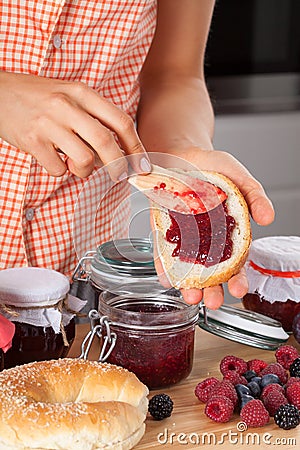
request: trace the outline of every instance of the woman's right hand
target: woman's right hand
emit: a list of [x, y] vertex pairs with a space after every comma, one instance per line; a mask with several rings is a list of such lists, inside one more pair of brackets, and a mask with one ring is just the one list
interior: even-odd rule
[[[151, 170], [147, 155], [135, 129], [133, 120], [119, 108], [86, 85], [80, 82], [71, 82], [31, 75], [0, 72], [0, 96], [1, 100], [0, 117], [0, 135], [5, 141], [36, 158], [51, 176], [62, 176], [68, 168], [75, 175], [84, 178], [90, 174], [95, 166], [95, 161], [99, 158], [103, 164], [107, 165], [111, 178], [116, 181], [125, 178], [127, 174], [127, 161], [123, 154], [131, 155], [130, 160], [135, 171], [140, 172], [147, 172]], [[63, 152], [67, 157], [65, 161], [59, 156], [59, 151]], [[117, 135], [122, 148], [117, 143], [114, 137], [113, 132]]]

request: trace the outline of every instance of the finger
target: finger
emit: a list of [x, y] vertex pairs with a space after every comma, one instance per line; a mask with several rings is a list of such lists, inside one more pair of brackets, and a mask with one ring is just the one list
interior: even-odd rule
[[[126, 160], [111, 131], [100, 123], [99, 121], [85, 114], [76, 128], [76, 133], [93, 148], [107, 169], [112, 179], [116, 181], [126, 178], [128, 173], [128, 165]], [[81, 111], [77, 111], [79, 116], [83, 115]]]
[[206, 306], [210, 309], [217, 309], [223, 304], [224, 300], [224, 294], [223, 289], [221, 285], [218, 286], [210, 287], [204, 289], [203, 295], [203, 299]]
[[261, 184], [251, 178], [249, 178], [244, 181], [241, 191], [245, 198], [249, 208], [251, 214], [253, 219], [257, 224], [265, 226], [270, 224], [274, 221], [275, 215], [274, 209], [271, 200], [267, 196]]
[[195, 289], [193, 288], [191, 289], [183, 289], [182, 288], [181, 293], [186, 303], [192, 305], [200, 303], [203, 297], [203, 291], [199, 289]]
[[237, 298], [242, 298], [248, 291], [248, 280], [247, 280], [245, 268], [242, 268], [240, 272], [236, 275], [231, 278], [228, 282], [228, 289], [231, 295], [232, 295]]
[[30, 146], [30, 150], [26, 152], [32, 155], [47, 172], [52, 176], [57, 177], [62, 176], [66, 172], [67, 168], [66, 164], [64, 162], [58, 154], [56, 150], [53, 145], [49, 141], [47, 144], [37, 140], [35, 146]]
[[201, 168], [209, 170], [213, 169], [229, 177], [237, 186], [245, 198], [249, 208], [250, 213], [254, 220], [260, 225], [268, 225], [273, 222], [275, 215], [272, 203], [266, 194], [262, 186], [241, 163], [232, 156], [226, 152], [215, 150], [210, 151], [204, 151], [201, 155]]
[[80, 105], [92, 116], [100, 121], [103, 125], [117, 134], [123, 149], [127, 154], [132, 156], [130, 162], [133, 168], [138, 172], [151, 172], [151, 165], [148, 156], [138, 135], [133, 121], [131, 117], [111, 102], [101, 96], [95, 91], [80, 83], [77, 86], [76, 97]]
[[[95, 159], [92, 155], [93, 151], [98, 155], [103, 164], [107, 166], [107, 169], [112, 179], [116, 181], [126, 178], [128, 169], [126, 160], [123, 156], [123, 152], [116, 142], [111, 131], [76, 105], [66, 100], [63, 107], [64, 117], [55, 116], [56, 128], [55, 133], [55, 141], [59, 142], [58, 146], [67, 154], [72, 161], [69, 161], [69, 166], [72, 171], [81, 176], [91, 173], [91, 167], [95, 165]], [[67, 132], [71, 140], [68, 141], [64, 132]]]
[[89, 176], [92, 172], [94, 168], [95, 164], [95, 159], [94, 152], [78, 137], [70, 130], [67, 130], [55, 124], [51, 124], [51, 136], [54, 136], [54, 146], [60, 149], [68, 158], [66, 161], [69, 170], [74, 174], [82, 178]]

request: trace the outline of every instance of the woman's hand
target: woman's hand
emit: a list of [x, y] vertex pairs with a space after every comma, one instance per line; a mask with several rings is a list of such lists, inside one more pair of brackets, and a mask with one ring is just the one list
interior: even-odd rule
[[[177, 160], [177, 164], [181, 159], [183, 168], [186, 162], [190, 162], [195, 168], [202, 170], [209, 170], [219, 172], [225, 175], [235, 183], [244, 196], [249, 208], [250, 213], [254, 221], [260, 225], [269, 225], [274, 219], [274, 210], [271, 202], [268, 198], [261, 184], [251, 175], [247, 169], [230, 154], [223, 151], [213, 150], [202, 150], [198, 148], [191, 148], [179, 151], [171, 151], [172, 155], [163, 154], [162, 158], [166, 165], [168, 156], [170, 159], [170, 164]], [[222, 286], [215, 286], [203, 290], [193, 289], [183, 290], [182, 293], [186, 303], [193, 304], [199, 303], [203, 299], [207, 307], [214, 309], [218, 308], [223, 304], [224, 295]], [[235, 297], [240, 298], [247, 294], [248, 284], [244, 268], [239, 273], [231, 278], [228, 282], [228, 291]], [[161, 283], [167, 287], [169, 285], [160, 260], [156, 258], [156, 269], [159, 275]], [[159, 161], [159, 154], [153, 154], [155, 159]]]
[[[137, 172], [148, 172], [150, 168], [147, 157], [142, 144], [136, 132], [133, 120], [124, 112], [83, 83], [65, 81], [30, 75], [0, 72], [0, 96], [1, 100], [0, 117], [0, 136], [12, 145], [35, 157], [40, 164], [53, 176], [62, 176], [68, 168], [72, 173], [80, 177], [87, 177], [92, 171], [96, 163], [100, 158], [102, 164], [107, 164], [109, 172], [113, 180], [125, 178], [127, 173], [127, 163], [124, 154], [131, 155], [130, 161]], [[118, 136], [122, 149], [117, 144], [112, 132]], [[65, 161], [59, 156], [59, 151], [63, 152], [67, 157]]]

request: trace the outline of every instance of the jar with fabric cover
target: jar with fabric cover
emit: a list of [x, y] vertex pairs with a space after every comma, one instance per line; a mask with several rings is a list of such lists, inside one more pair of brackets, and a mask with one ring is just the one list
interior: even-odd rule
[[32, 267], [6, 269], [0, 272], [0, 312], [15, 325], [15, 332], [10, 349], [6, 352], [4, 363], [5, 368], [35, 361], [63, 358], [67, 355], [75, 336], [75, 317], [85, 304], [85, 302], [69, 295], [70, 284], [68, 278], [58, 272], [49, 269]]
[[286, 332], [291, 332], [294, 317], [300, 312], [300, 236], [271, 236], [258, 239], [252, 242], [246, 267], [246, 271], [249, 284], [249, 288], [248, 292], [243, 299], [243, 304], [246, 309], [260, 313], [278, 320]]

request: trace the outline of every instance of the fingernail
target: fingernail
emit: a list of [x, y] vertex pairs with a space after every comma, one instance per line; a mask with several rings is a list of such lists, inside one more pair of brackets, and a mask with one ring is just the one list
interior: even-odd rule
[[123, 171], [119, 177], [118, 176], [118, 181], [123, 181], [121, 180], [127, 179], [128, 175], [128, 174], [125, 170], [124, 173]]
[[151, 165], [148, 159], [144, 157], [142, 157], [140, 161], [140, 167], [142, 171], [146, 172], [150, 172], [151, 170]]

